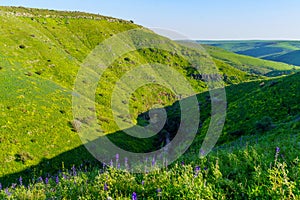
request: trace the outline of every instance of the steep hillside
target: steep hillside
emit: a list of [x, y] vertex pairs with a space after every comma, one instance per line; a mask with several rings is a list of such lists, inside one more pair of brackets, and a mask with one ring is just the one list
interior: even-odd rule
[[[266, 138], [270, 135], [281, 137], [292, 134], [298, 134], [300, 130], [299, 128], [300, 120], [300, 107], [298, 104], [298, 100], [300, 97], [300, 73], [298, 73], [293, 75], [281, 78], [276, 78], [268, 80], [255, 81], [233, 85], [226, 87], [227, 104], [226, 119], [225, 125], [219, 140], [217, 144], [221, 145], [235, 141], [241, 137]], [[191, 148], [199, 150], [210, 124], [212, 114], [211, 111], [211, 101], [209, 92], [205, 92], [197, 95], [200, 106], [201, 114], [200, 120], [201, 128], [199, 134], [196, 138], [195, 143]], [[178, 102], [171, 107], [166, 109], [171, 113], [168, 123], [170, 126], [166, 127], [166, 130], [171, 133], [176, 132], [176, 129], [180, 123], [180, 114]], [[193, 150], [190, 151], [194, 153], [194, 160], [197, 156]], [[268, 138], [263, 142], [267, 142]], [[192, 158], [192, 155], [187, 156]]]
[[[94, 162], [94, 160], [84, 147], [78, 135], [78, 124], [89, 124], [89, 118], [74, 120], [72, 112], [72, 97], [77, 95], [73, 90], [74, 84], [78, 70], [92, 50], [104, 41], [126, 31], [139, 28], [145, 32], [146, 38], [134, 38], [132, 45], [149, 41], [158, 41], [168, 49], [175, 49], [171, 52], [152, 48], [139, 49], [125, 54], [115, 60], [103, 73], [103, 79], [98, 83], [95, 97], [97, 118], [104, 134], [111, 133], [109, 137], [115, 143], [124, 148], [136, 152], [146, 152], [159, 148], [163, 145], [166, 132], [170, 133], [170, 140], [174, 137], [179, 124], [180, 116], [178, 100], [189, 96], [176, 96], [173, 91], [153, 82], [150, 86], [144, 86], [134, 91], [129, 100], [121, 103], [128, 105], [131, 116], [116, 115], [128, 124], [137, 123], [144, 125], [148, 123], [149, 110], [158, 104], [168, 110], [168, 123], [158, 135], [147, 140], [137, 139], [128, 136], [116, 125], [111, 106], [111, 99], [115, 85], [123, 76], [140, 66], [152, 63], [159, 63], [175, 70], [188, 81], [198, 95], [199, 102], [201, 106], [200, 126], [199, 133], [193, 145], [182, 160], [191, 161], [197, 160], [197, 151], [202, 142], [210, 120], [210, 98], [207, 85], [189, 61], [181, 55], [187, 55], [200, 60], [202, 70], [211, 66], [212, 60], [218, 69], [218, 73], [227, 86], [228, 106], [227, 121], [218, 145], [225, 145], [236, 140], [240, 136], [250, 137], [256, 134], [271, 133], [278, 133], [281, 138], [285, 129], [296, 134], [299, 130], [299, 108], [297, 102], [299, 98], [299, 74], [281, 79], [269, 80], [260, 76], [284, 70], [290, 71], [293, 67], [285, 64], [265, 61], [228, 52], [215, 47], [205, 46], [205, 49], [198, 45], [191, 48], [157, 35], [146, 29], [127, 21], [96, 15], [74, 12], [63, 12], [22, 8], [0, 7], [0, 43], [1, 47], [0, 74], [0, 149], [2, 153], [0, 157], [0, 182], [7, 180], [15, 181], [17, 176], [30, 178], [34, 174], [38, 175], [57, 172], [60, 168], [63, 161], [66, 167]], [[153, 76], [158, 68], [151, 66], [142, 73]], [[165, 78], [174, 82], [173, 75], [166, 74]], [[144, 76], [146, 80], [152, 77]], [[207, 53], [211, 54], [211, 59]]]
[[[77, 133], [77, 123], [88, 123], [89, 119], [73, 120], [72, 109], [72, 99], [75, 95], [73, 89], [77, 73], [81, 65], [92, 50], [104, 41], [126, 31], [139, 28], [144, 31], [148, 38], [135, 38], [133, 42], [140, 43], [151, 40], [159, 41], [169, 49], [176, 49], [171, 52], [150, 48], [142, 49], [130, 52], [118, 58], [106, 69], [96, 91], [96, 109], [98, 121], [105, 133], [114, 133], [120, 129], [114, 121], [113, 114], [111, 110], [111, 98], [115, 84], [124, 75], [139, 66], [151, 63], [160, 63], [178, 71], [191, 85], [196, 93], [207, 91], [207, 84], [201, 80], [192, 76], [198, 74], [189, 62], [180, 55], [184, 54], [193, 56], [198, 59], [202, 59], [203, 63], [209, 63], [210, 59], [204, 50], [192, 49], [177, 44], [166, 38], [157, 35], [146, 29], [127, 21], [91, 14], [76, 12], [63, 12], [22, 8], [0, 7], [0, 56], [0, 111], [1, 115], [0, 122], [0, 148], [2, 153], [0, 157], [0, 176], [23, 170], [30, 166], [40, 163], [43, 159], [49, 159], [81, 145], [80, 139]], [[135, 91], [131, 98], [125, 103], [130, 104], [131, 116], [124, 116], [116, 114], [121, 120], [131, 118], [127, 123], [132, 125], [139, 114], [147, 111], [157, 104], [164, 106], [171, 105], [180, 98], [171, 91], [157, 84], [151, 84], [151, 87], [143, 87]], [[227, 74], [228, 78], [224, 79], [226, 84], [238, 83], [257, 79], [257, 77], [235, 69], [221, 61], [217, 61], [217, 66], [220, 70], [220, 76]], [[66, 157], [62, 158], [69, 164], [80, 162], [88, 157], [86, 153], [82, 153], [75, 158]], [[142, 148], [146, 151], [151, 148], [151, 140], [141, 142], [133, 147], [136, 151]], [[153, 74], [156, 69], [150, 68], [143, 73]], [[55, 163], [51, 168], [58, 168], [62, 163]], [[172, 76], [168, 73], [168, 79], [172, 80]], [[119, 137], [124, 141], [127, 137]]]
[[[137, 193], [141, 197], [169, 199], [292, 199], [300, 196], [299, 157], [300, 108], [298, 100], [300, 96], [300, 74], [295, 71], [293, 66], [281, 63], [272, 62], [228, 52], [217, 47], [194, 45], [173, 42], [131, 22], [98, 15], [76, 12], [63, 12], [22, 8], [0, 7], [0, 167], [0, 198], [50, 199], [55, 198], [64, 198], [75, 199], [79, 196], [98, 199], [117, 198], [127, 198]], [[109, 165], [125, 164], [126, 170], [120, 172], [101, 164], [94, 159], [85, 147], [97, 148], [99, 138], [87, 140], [84, 146], [78, 133], [83, 126], [90, 124], [94, 117], [79, 118], [73, 119], [72, 100], [82, 96], [90, 89], [89, 80], [91, 85], [96, 85], [95, 94], [95, 107], [87, 108], [97, 114], [96, 124], [100, 135], [107, 135], [110, 141], [126, 150], [138, 153], [145, 153], [162, 148], [175, 137], [177, 132], [185, 121], [181, 114], [182, 103], [197, 97], [196, 109], [185, 108], [189, 116], [197, 122], [198, 106], [200, 110], [198, 132], [192, 145], [180, 159], [169, 167], [149, 173], [147, 169], [155, 169], [158, 158], [146, 159], [145, 174], [132, 174], [126, 165], [135, 165], [126, 159], [120, 160], [118, 153]], [[207, 157], [199, 159], [199, 153], [204, 154], [200, 149], [213, 118], [217, 113], [213, 112], [211, 102], [221, 103], [219, 98], [210, 96], [222, 85], [224, 80], [227, 99], [225, 126], [219, 139], [217, 145]], [[150, 122], [150, 111], [165, 107], [167, 122], [157, 135], [146, 139], [129, 137], [126, 131], [134, 130], [136, 124], [146, 127]], [[123, 42], [127, 44], [126, 48], [133, 50], [119, 56], [104, 70], [96, 58], [97, 53], [101, 53], [101, 46], [105, 51], [103, 60], [116, 56], [110, 48], [122, 46]], [[170, 85], [174, 84], [179, 91], [185, 89], [180, 80], [186, 81], [193, 89], [193, 93], [184, 93], [178, 94], [157, 81], [164, 78]], [[118, 38], [106, 49], [104, 43], [119, 34], [135, 30], [140, 30], [143, 34]], [[156, 41], [165, 48], [159, 49], [155, 45], [145, 48], [135, 48]], [[114, 114], [112, 106], [112, 96], [121, 101]], [[77, 77], [77, 72], [85, 72], [90, 75], [88, 80]], [[217, 77], [207, 84], [204, 78], [210, 75]], [[293, 74], [285, 77], [269, 78], [264, 76], [278, 76], [284, 73]], [[116, 125], [116, 119], [120, 120], [126, 128], [122, 129]], [[139, 88], [130, 88], [134, 83], [141, 84]], [[123, 99], [131, 89], [132, 93], [128, 99]], [[94, 77], [101, 72], [102, 76], [100, 81]], [[116, 85], [126, 91], [118, 90], [114, 93]], [[123, 111], [126, 107], [131, 112], [126, 115]], [[210, 84], [215, 90], [208, 91]], [[76, 88], [79, 79], [81, 88]], [[191, 132], [187, 123], [187, 134]], [[240, 51], [248, 51], [241, 46]], [[157, 63], [166, 67], [161, 69]], [[291, 44], [288, 48], [297, 48]], [[121, 47], [116, 52], [123, 52]], [[197, 72], [194, 67], [198, 68], [201, 73]], [[85, 98], [86, 103], [92, 99]], [[126, 80], [119, 85], [120, 80]]]
[[[300, 96], [300, 73], [287, 77], [265, 81], [250, 82], [237, 85], [233, 85], [226, 88], [228, 100], [227, 119], [223, 133], [217, 145], [207, 157], [199, 159], [199, 151], [208, 127], [210, 119], [210, 103], [208, 92], [197, 95], [202, 109], [201, 115], [202, 127], [189, 150], [175, 163], [169, 167], [152, 172], [141, 174], [130, 173], [130, 170], [120, 171], [113, 168], [100, 168], [96, 165], [86, 164], [66, 169], [62, 166], [58, 174], [51, 175], [44, 173], [36, 173], [40, 170], [49, 169], [49, 163], [56, 163], [68, 156], [80, 155], [79, 147], [52, 159], [43, 161], [36, 168], [4, 177], [5, 180], [20, 181], [19, 177], [31, 172], [37, 175], [32, 180], [37, 182], [29, 186], [35, 190], [29, 190], [22, 186], [10, 190], [16, 198], [25, 193], [31, 197], [37, 197], [44, 196], [48, 198], [62, 196], [70, 198], [91, 196], [97, 198], [105, 198], [109, 196], [114, 198], [130, 196], [136, 194], [140, 197], [145, 196], [155, 198], [159, 195], [164, 199], [170, 198], [175, 199], [182, 196], [192, 199], [204, 198], [209, 199], [231, 199], [258, 198], [283, 199], [287, 198], [298, 199], [300, 179], [299, 174], [300, 163], [298, 158], [300, 150], [299, 136], [300, 126], [299, 106], [297, 100]], [[166, 108], [170, 116], [166, 132], [178, 128], [179, 115], [178, 103]], [[157, 168], [153, 161], [145, 164], [145, 170]], [[109, 165], [117, 165], [118, 161], [122, 166], [124, 162], [116, 157]], [[114, 140], [118, 145], [126, 147], [127, 141]], [[0, 195], [6, 196], [4, 190]]]

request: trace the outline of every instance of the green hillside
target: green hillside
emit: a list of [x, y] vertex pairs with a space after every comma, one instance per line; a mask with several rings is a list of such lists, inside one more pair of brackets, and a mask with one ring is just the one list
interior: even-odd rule
[[277, 61], [279, 61], [292, 64], [298, 66], [300, 66], [300, 50], [294, 50], [296, 51], [292, 51], [282, 55], [268, 56], [263, 59], [265, 59]]
[[[300, 49], [300, 41], [196, 41], [202, 44], [206, 44], [222, 48], [226, 50], [240, 54], [254, 57], [272, 61], [281, 62], [293, 65], [299, 66], [299, 62], [295, 60], [294, 56]], [[293, 54], [291, 57], [290, 54]]]
[[226, 51], [220, 48], [209, 46], [204, 46], [210, 55], [214, 58], [222, 61], [242, 71], [248, 72], [249, 73], [267, 76], [279, 76], [283, 74], [287, 74], [294, 73], [295, 71], [300, 69], [299, 67], [296, 67], [288, 64], [276, 62], [269, 61], [252, 57], [237, 54]]
[[[0, 49], [1, 58], [0, 62], [1, 114], [0, 124], [1, 130], [1, 163], [0, 176], [19, 171], [38, 163], [44, 159], [50, 158], [81, 145], [81, 142], [75, 130], [72, 112], [72, 99], [74, 95], [72, 91], [78, 69], [91, 50], [103, 41], [121, 32], [142, 27], [127, 21], [90, 14], [74, 12], [63, 12], [22, 8], [1, 7], [0, 24], [0, 45], [4, 48]], [[138, 66], [149, 63], [160, 63], [175, 69], [187, 79], [197, 92], [206, 91], [208, 86], [202, 81], [192, 78], [191, 74], [196, 73], [194, 69], [190, 67], [190, 63], [179, 56], [181, 52], [187, 51], [186, 48], [144, 29], [146, 33], [155, 40], [160, 40], [164, 42], [172, 49], [178, 49], [178, 54], [161, 50], [145, 49], [129, 53], [116, 60], [105, 72], [96, 92], [96, 106], [99, 123], [105, 133], [113, 133], [119, 130], [113, 119], [113, 115], [110, 108], [110, 101], [114, 84], [126, 73]], [[132, 118], [135, 119], [141, 113], [149, 110], [153, 105], [158, 104], [162, 106], [170, 105], [178, 99], [172, 92], [154, 84], [150, 87], [144, 87], [138, 90], [132, 95], [136, 96], [130, 100]], [[225, 82], [228, 84], [258, 79], [257, 77], [234, 69], [218, 60], [221, 75], [226, 74], [230, 76]], [[198, 50], [190, 50], [189, 54], [205, 55], [205, 52]], [[144, 146], [144, 142], [139, 146], [134, 148], [138, 149]], [[169, 94], [162, 99], [161, 93]], [[202, 56], [203, 62], [207, 60], [206, 56]], [[78, 161], [86, 156], [78, 156]], [[145, 73], [154, 73], [150, 71]]]
[[[229, 52], [213, 46], [174, 42], [147, 29], [128, 21], [92, 14], [77, 12], [69, 12], [10, 7], [0, 7], [0, 120], [0, 199], [79, 199], [132, 199], [135, 192], [139, 198], [158, 199], [285, 199], [300, 198], [299, 125], [300, 74], [295, 71], [296, 67], [287, 64], [262, 60]], [[168, 139], [173, 140], [182, 123], [182, 102], [187, 102], [195, 98], [196, 94], [200, 111], [198, 132], [191, 147], [172, 165], [151, 172], [147, 169], [156, 169], [156, 163], [161, 158], [147, 158], [145, 165], [145, 173], [132, 173], [128, 166], [138, 165], [116, 155], [110, 163], [98, 163], [84, 147], [97, 148], [98, 142], [104, 134], [116, 145], [131, 152], [146, 153], [165, 147]], [[218, 97], [210, 96], [225, 85], [226, 97], [226, 122], [216, 147], [204, 158], [199, 158], [199, 152], [212, 119], [217, 113], [211, 113], [211, 102], [221, 103]], [[96, 113], [96, 125], [100, 127], [98, 138], [87, 139], [84, 146], [79, 136], [81, 128], [92, 123], [93, 117], [85, 117], [73, 119], [72, 100], [88, 94], [90, 88], [89, 81], [91, 85], [96, 85], [95, 96], [95, 108], [87, 107], [90, 111]], [[145, 139], [128, 136], [126, 131], [134, 130], [136, 124], [146, 127], [150, 122], [151, 111], [158, 106], [166, 110], [167, 122], [156, 136]], [[126, 32], [139, 32], [143, 33], [116, 39], [117, 43], [112, 43], [105, 51], [104, 61], [117, 57], [105, 70], [95, 57], [107, 41]], [[122, 47], [124, 42], [131, 51], [118, 57], [109, 47]], [[183, 91], [185, 88], [182, 82], [189, 84], [194, 92], [177, 94], [175, 90]], [[158, 49], [155, 45], [145, 48], [135, 48], [154, 41], [165, 48]], [[185, 108], [193, 120], [198, 121], [197, 115], [193, 116], [197, 109]], [[166, 88], [159, 80], [165, 78], [170, 85], [176, 85], [175, 89]], [[77, 72], [84, 72], [90, 75], [88, 81], [77, 76]], [[116, 94], [119, 106], [113, 111], [112, 98]], [[205, 83], [205, 75], [214, 75], [218, 79]], [[137, 89], [125, 87], [134, 83], [139, 84], [148, 83]], [[118, 163], [125, 166], [126, 170], [118, 170], [107, 167], [109, 165], [118, 167]], [[125, 83], [119, 85], [122, 90], [114, 91], [120, 80], [125, 77]], [[122, 100], [130, 89], [134, 89], [128, 100]], [[116, 117], [126, 128], [120, 129], [116, 123]], [[102, 73], [100, 82], [94, 77]], [[92, 99], [86, 98], [83, 107]], [[141, 77], [130, 77], [135, 72]], [[81, 88], [75, 88], [79, 80]], [[131, 113], [124, 114], [126, 107]], [[282, 78], [281, 74], [292, 74]], [[159, 68], [158, 63], [166, 68]], [[123, 52], [121, 48], [115, 52]]]

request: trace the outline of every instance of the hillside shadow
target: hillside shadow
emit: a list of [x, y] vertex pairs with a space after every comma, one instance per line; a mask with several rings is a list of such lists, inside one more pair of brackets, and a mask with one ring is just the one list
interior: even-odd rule
[[[42, 160], [39, 164], [29, 167], [23, 171], [7, 175], [0, 177], [0, 184], [1, 182], [4, 188], [12, 183], [18, 183], [19, 176], [23, 176], [23, 181], [26, 185], [29, 180], [35, 179], [37, 180], [39, 176], [45, 177], [49, 175], [54, 176], [63, 170], [62, 163], [64, 163], [64, 168], [70, 170], [74, 164], [77, 169], [88, 170], [97, 167], [102, 168], [103, 164], [98, 161], [86, 148], [90, 148], [97, 147], [101, 141], [101, 137], [84, 145], [80, 146], [56, 156], [54, 158]], [[155, 136], [144, 139], [140, 139], [126, 134], [129, 132], [134, 132], [134, 127], [107, 135], [110, 142], [121, 148], [130, 152], [143, 153], [152, 152], [166, 146], [166, 144], [174, 139], [182, 121], [181, 105], [178, 100], [173, 105], [165, 107], [167, 115], [167, 119], [161, 131], [158, 132]], [[243, 83], [226, 87], [227, 97], [227, 102], [235, 102], [240, 98], [244, 91], [250, 91], [261, 94], [272, 94], [282, 87], [281, 91], [290, 91], [283, 87], [299, 80], [299, 73], [289, 78], [280, 79], [262, 80]], [[198, 128], [198, 133], [202, 133], [202, 126], [207, 128], [207, 119], [213, 114], [211, 111], [211, 103], [213, 99], [208, 91], [200, 94], [197, 94], [198, 106], [201, 112]], [[249, 128], [245, 131], [245, 124], [249, 123], [250, 116], [249, 112], [247, 116], [240, 120], [240, 126], [229, 129], [228, 134], [220, 137], [218, 141], [217, 145], [221, 145], [238, 138], [242, 135], [249, 134], [251, 133]], [[282, 106], [276, 102], [280, 101], [279, 97], [283, 96], [283, 101], [288, 105], [297, 105], [296, 99], [292, 102], [286, 100], [291, 98], [283, 93], [275, 93], [277, 98], [271, 98], [275, 101], [271, 103], [262, 101], [264, 103], [258, 105], [273, 105]], [[145, 127], [150, 124], [150, 111], [140, 114], [137, 119], [138, 125]], [[201, 144], [204, 135], [198, 134], [197, 145]], [[257, 119], [261, 119], [261, 116], [253, 113], [252, 118]], [[235, 120], [234, 116], [227, 116], [227, 124], [229, 120]], [[263, 97], [259, 96], [252, 100], [255, 102]], [[255, 120], [251, 120], [254, 121], [248, 127], [253, 126], [255, 129]], [[115, 157], [107, 158], [107, 163], [109, 163], [110, 159], [115, 160]], [[298, 109], [295, 109], [293, 114], [297, 114]], [[299, 116], [297, 115], [294, 120], [298, 120]], [[124, 158], [119, 160], [124, 163]], [[230, 110], [232, 115], [232, 108], [229, 107]], [[254, 142], [258, 141], [256, 136]], [[294, 87], [289, 87], [295, 89], [297, 85]], [[115, 156], [116, 154], [110, 154]]]
[[[87, 144], [79, 146], [69, 151], [60, 154], [50, 159], [44, 159], [38, 164], [16, 173], [10, 174], [0, 177], [0, 183], [5, 187], [17, 182], [20, 176], [23, 180], [23, 184], [27, 184], [41, 177], [45, 178], [46, 177], [56, 176], [60, 172], [68, 169], [70, 170], [75, 165], [77, 169], [88, 170], [97, 167], [102, 168], [104, 164], [100, 162], [87, 150], [92, 147], [99, 145], [101, 138], [97, 139], [98, 140], [91, 141]], [[175, 136], [180, 126], [181, 114], [179, 100], [172, 105], [164, 108], [167, 114], [167, 120], [162, 130], [160, 131], [154, 136], [144, 139], [133, 137], [126, 133], [134, 131], [134, 127], [107, 135], [107, 138], [118, 147], [127, 151], [138, 153], [146, 153], [155, 151], [160, 149], [170, 142]], [[146, 127], [150, 122], [150, 111], [140, 114], [137, 120], [139, 126]], [[199, 123], [198, 129], [201, 125]]]

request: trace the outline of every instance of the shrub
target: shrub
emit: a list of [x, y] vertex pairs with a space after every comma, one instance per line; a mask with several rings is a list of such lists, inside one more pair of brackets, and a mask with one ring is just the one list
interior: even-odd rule
[[129, 62], [130, 60], [131, 59], [127, 57], [123, 59], [126, 61]]
[[21, 49], [25, 49], [26, 48], [25, 45], [21, 44], [22, 45], [19, 45], [20, 50]]
[[41, 75], [42, 73], [42, 71], [37, 71], [35, 72], [37, 75]]
[[244, 130], [236, 130], [229, 133], [229, 134], [233, 136], [241, 136], [245, 134]]
[[24, 163], [29, 160], [33, 160], [33, 156], [31, 155], [30, 154], [30, 153], [23, 151], [17, 154], [16, 155], [16, 161], [18, 161]]
[[272, 118], [267, 116], [266, 116], [264, 117], [260, 120], [261, 121], [256, 122], [256, 129], [261, 132], [264, 132], [272, 129], [273, 125]]

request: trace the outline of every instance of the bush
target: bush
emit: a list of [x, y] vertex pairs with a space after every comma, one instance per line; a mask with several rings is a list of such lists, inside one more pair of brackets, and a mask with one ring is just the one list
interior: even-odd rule
[[28, 153], [28, 152], [23, 151], [17, 154], [16, 155], [16, 161], [24, 163], [29, 160], [33, 160], [33, 156]]
[[267, 116], [263, 117], [260, 121], [256, 122], [256, 127], [257, 131], [262, 132], [268, 131], [272, 129], [273, 125], [272, 118]]
[[130, 60], [131, 59], [127, 57], [123, 59], [126, 61], [129, 62]]
[[26, 48], [25, 45], [22, 44], [18, 47], [21, 49], [25, 49]]

